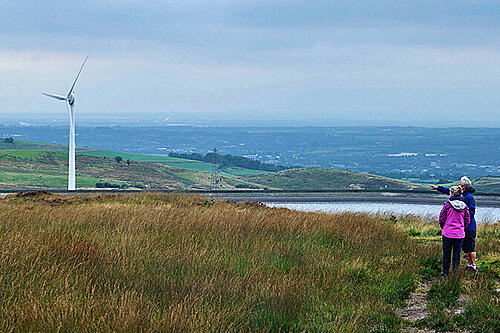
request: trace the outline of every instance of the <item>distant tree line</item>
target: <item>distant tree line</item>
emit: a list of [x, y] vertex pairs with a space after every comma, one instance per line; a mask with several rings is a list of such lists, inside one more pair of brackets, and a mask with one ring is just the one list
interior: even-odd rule
[[[264, 163], [260, 162], [260, 161], [240, 156], [234, 156], [229, 154], [227, 155], [218, 155], [217, 158], [219, 164], [221, 168], [232, 167], [239, 167], [247, 169], [274, 172], [285, 170], [291, 168], [282, 166]], [[171, 152], [168, 156], [172, 157], [195, 160], [212, 163], [214, 159], [214, 153], [208, 153], [204, 155], [197, 153], [175, 153]]]

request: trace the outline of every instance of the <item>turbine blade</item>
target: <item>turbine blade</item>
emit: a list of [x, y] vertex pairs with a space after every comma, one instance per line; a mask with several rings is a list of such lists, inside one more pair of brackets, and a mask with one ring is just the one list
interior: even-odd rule
[[42, 93], [43, 95], [53, 98], [60, 100], [66, 100], [66, 97], [59, 95], [46, 93]]
[[75, 79], [71, 88], [68, 93], [66, 98], [70, 98], [69, 97], [73, 91], [76, 84], [83, 69], [89, 57], [90, 56], [87, 56], [84, 61]]

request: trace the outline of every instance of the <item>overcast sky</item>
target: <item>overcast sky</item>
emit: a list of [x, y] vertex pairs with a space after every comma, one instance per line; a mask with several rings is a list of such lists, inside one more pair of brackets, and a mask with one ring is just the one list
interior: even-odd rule
[[359, 121], [393, 124], [435, 125], [500, 125], [500, 1], [449, 0], [317, 1], [276, 0], [270, 1], [113, 0], [79, 1], [0, 0], [0, 113], [65, 113], [63, 104], [40, 95], [42, 91], [66, 94], [85, 56], [91, 56], [76, 89], [77, 111], [81, 114], [157, 113], [163, 117], [190, 113], [197, 116], [216, 114], [221, 118], [318, 119], [347, 119], [355, 124]]

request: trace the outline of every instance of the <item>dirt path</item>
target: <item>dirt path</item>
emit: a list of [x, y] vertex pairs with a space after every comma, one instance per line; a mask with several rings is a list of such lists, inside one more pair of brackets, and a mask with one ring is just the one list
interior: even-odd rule
[[[414, 322], [418, 320], [426, 318], [429, 314], [427, 308], [428, 301], [427, 300], [427, 296], [432, 284], [437, 280], [430, 280], [422, 283], [419, 286], [410, 296], [406, 307], [397, 310], [396, 313], [400, 318]], [[434, 332], [432, 331], [410, 330], [406, 332]]]
[[[414, 323], [429, 316], [429, 313], [427, 307], [428, 303], [427, 296], [432, 284], [438, 281], [437, 277], [436, 279], [426, 281], [420, 284], [418, 288], [409, 297], [406, 307], [397, 310], [396, 313], [400, 318]], [[410, 327], [402, 327], [402, 332], [407, 333], [435, 333], [439, 331], [433, 329]], [[465, 308], [466, 298], [467, 297], [461, 296], [458, 302], [458, 306], [454, 309], [444, 309], [454, 313], [455, 314], [459, 314]], [[454, 332], [467, 333], [468, 331], [464, 329], [460, 329]], [[440, 331], [439, 332], [445, 333], [449, 331]]]

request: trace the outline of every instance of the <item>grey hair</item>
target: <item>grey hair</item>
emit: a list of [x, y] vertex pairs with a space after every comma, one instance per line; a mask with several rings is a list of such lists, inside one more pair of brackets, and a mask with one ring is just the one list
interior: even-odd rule
[[458, 196], [460, 196], [462, 193], [462, 189], [458, 186], [452, 186], [450, 189], [450, 191], [451, 195]]
[[471, 186], [472, 184], [469, 178], [465, 176], [463, 176], [458, 184], [463, 185], [467, 188]]

